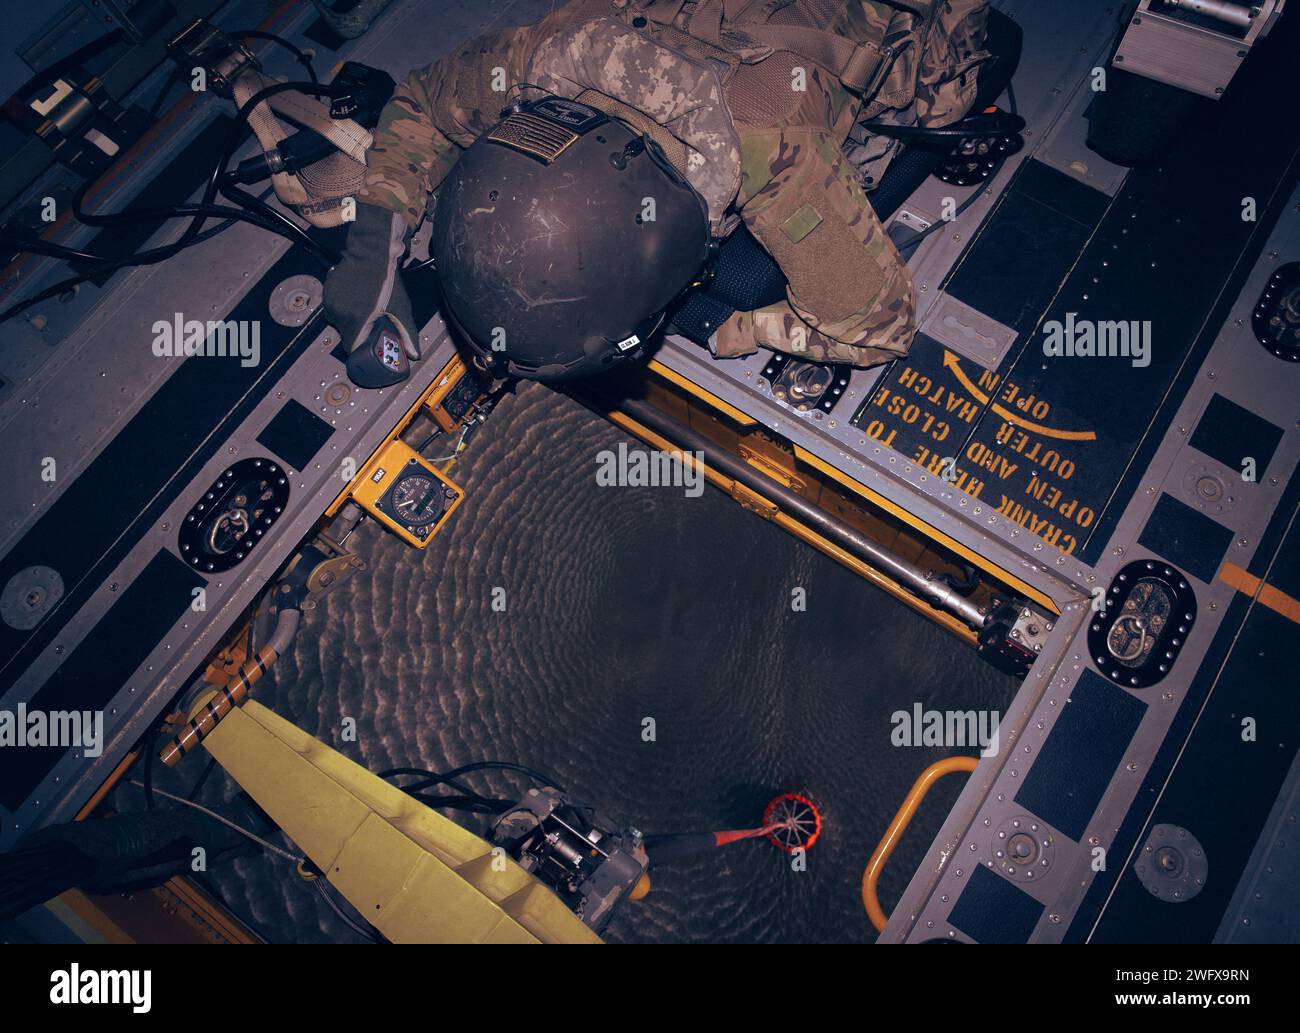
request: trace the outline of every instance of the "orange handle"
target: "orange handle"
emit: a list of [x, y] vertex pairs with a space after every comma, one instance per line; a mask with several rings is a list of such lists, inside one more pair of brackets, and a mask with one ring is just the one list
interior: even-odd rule
[[868, 916], [877, 930], [883, 932], [888, 920], [878, 900], [877, 887], [880, 874], [917, 809], [934, 782], [945, 775], [957, 771], [974, 772], [978, 763], [978, 757], [955, 756], [938, 761], [926, 768], [914, 784], [867, 864], [862, 881], [862, 897]]

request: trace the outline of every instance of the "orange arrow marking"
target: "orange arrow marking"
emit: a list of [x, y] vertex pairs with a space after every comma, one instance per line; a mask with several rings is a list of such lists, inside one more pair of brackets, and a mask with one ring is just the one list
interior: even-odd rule
[[[1092, 431], [1069, 431], [1046, 427], [1026, 419], [996, 403], [991, 406], [991, 410], [1006, 420], [1034, 433], [1055, 439], [1077, 441], [1096, 441], [1096, 433]], [[945, 348], [943, 365], [951, 371], [966, 391], [974, 397], [978, 403], [982, 405], [988, 402], [988, 396], [979, 390], [962, 369], [956, 356]]]

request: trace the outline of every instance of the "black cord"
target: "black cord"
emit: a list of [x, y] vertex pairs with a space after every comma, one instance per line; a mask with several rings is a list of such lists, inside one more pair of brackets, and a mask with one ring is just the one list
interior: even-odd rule
[[448, 784], [463, 792], [473, 792], [460, 785], [455, 784], [453, 780], [462, 775], [484, 770], [507, 770], [525, 774], [539, 785], [552, 787], [561, 792], [566, 792], [560, 784], [545, 774], [528, 767], [510, 762], [496, 761], [485, 761], [468, 764], [444, 773], [439, 773], [412, 768], [397, 768], [379, 773], [381, 777], [387, 778], [398, 774], [419, 775], [424, 776], [424, 780], [402, 788], [416, 791], [442, 784]]
[[503, 799], [488, 799], [475, 796], [469, 797], [418, 793], [412, 792], [407, 795], [434, 809], [449, 809], [465, 811], [478, 814], [493, 815], [499, 814], [515, 805], [514, 801]]
[[407, 791], [416, 791], [436, 785], [445, 784], [458, 791], [469, 796], [479, 796], [486, 799], [469, 787], [453, 778], [445, 778], [438, 773], [418, 768], [403, 767], [384, 770], [378, 773], [378, 777], [388, 779], [404, 776], [417, 776], [421, 778], [421, 782], [399, 787]]
[[[229, 142], [211, 175], [203, 199], [204, 203], [211, 204], [223, 186], [223, 179], [228, 175], [226, 169], [235, 152], [242, 143], [242, 129], [257, 106], [272, 97], [285, 92], [301, 92], [313, 96], [330, 95], [330, 88], [317, 83], [286, 82], [273, 84], [257, 92], [239, 108]], [[286, 217], [263, 204], [256, 203], [257, 210], [280, 222], [287, 231], [281, 234], [302, 244], [323, 259], [328, 266], [336, 263], [339, 257], [326, 249], [311, 238], [307, 233]], [[250, 197], [232, 186], [227, 186], [231, 193], [238, 197]]]
[[[913, 248], [942, 227], [953, 222], [971, 206], [984, 190], [982, 183], [979, 189], [975, 191], [955, 210], [952, 219], [937, 221], [925, 229], [919, 232], [899, 246], [900, 251]], [[1010, 113], [1018, 115], [1016, 96], [1012, 85], [1009, 81], [1005, 89]], [[984, 182], [992, 182], [1002, 169], [1008, 156], [1002, 154]]]
[[387, 939], [377, 930], [367, 923], [365, 927], [346, 913], [325, 888], [327, 882], [322, 876], [318, 876], [310, 882], [324, 902], [329, 906], [336, 916], [358, 935], [373, 943], [388, 943]]
[[[459, 776], [483, 770], [507, 770], [524, 774], [540, 785], [553, 787], [563, 793], [564, 789], [548, 776], [524, 765], [499, 761], [486, 761], [468, 764], [444, 773], [435, 772], [420, 768], [406, 767], [387, 769], [378, 773], [379, 777], [389, 779], [405, 776], [419, 778], [416, 782], [398, 786], [402, 791], [432, 808], [460, 810], [479, 814], [498, 815], [515, 806], [515, 801], [484, 796], [459, 781]], [[423, 792], [438, 785], [445, 785], [457, 791], [461, 795], [436, 794]]]
[[998, 160], [985, 181], [979, 184], [979, 188], [963, 201], [954, 212], [951, 219], [939, 219], [923, 230], [918, 232], [897, 247], [900, 252], [911, 249], [939, 230], [956, 222], [959, 217], [979, 198], [985, 188], [984, 184], [996, 178], [1005, 163], [1006, 156], [1002, 155]]
[[156, 801], [153, 789], [153, 777], [154, 761], [157, 754], [157, 748], [162, 732], [163, 727], [159, 726], [150, 738], [147, 747], [142, 782], [142, 786], [146, 808], [151, 810], [156, 807]]
[[246, 39], [251, 38], [265, 40], [276, 44], [293, 53], [299, 63], [304, 66], [313, 84], [317, 84], [319, 81], [310, 57], [302, 50], [284, 38], [269, 32], [258, 30], [242, 30], [229, 33], [229, 35], [238, 39]]
[[214, 769], [217, 763], [215, 755], [209, 758], [200, 776], [196, 781], [185, 798], [190, 801], [194, 801]]
[[[292, 90], [317, 95], [329, 92], [328, 88], [316, 83], [288, 82], [274, 84], [256, 93], [239, 109], [227, 144], [211, 173], [200, 204], [173, 206], [169, 208], [101, 213], [78, 211], [78, 201], [83, 198], [89, 184], [84, 185], [74, 199], [74, 214], [90, 225], [111, 225], [192, 215], [192, 220], [180, 237], [172, 243], [112, 260], [52, 244], [26, 244], [20, 249], [49, 255], [97, 262], [93, 271], [68, 278], [0, 313], [1, 324], [36, 304], [57, 296], [86, 281], [126, 266], [153, 264], [166, 260], [188, 247], [210, 238], [238, 221], [246, 221], [304, 245], [330, 266], [339, 258], [316, 242], [287, 217], [242, 191], [228, 187], [236, 197], [251, 203], [254, 211], [216, 205], [212, 203], [222, 187], [227, 165], [244, 139], [242, 131], [255, 107], [269, 97]], [[222, 216], [227, 220], [205, 232], [202, 228], [207, 218]], [[10, 233], [0, 233], [0, 239], [20, 239]]]
[[[7, 321], [33, 306], [51, 298], [56, 297], [84, 282], [122, 267], [134, 265], [146, 265], [165, 260], [172, 255], [161, 255], [137, 261], [137, 256], [130, 256], [114, 262], [104, 262], [91, 272], [74, 276], [59, 282], [30, 298], [16, 304], [0, 313], [0, 323]], [[196, 244], [212, 238], [234, 223], [234, 220], [228, 220], [199, 234], [189, 243]]]

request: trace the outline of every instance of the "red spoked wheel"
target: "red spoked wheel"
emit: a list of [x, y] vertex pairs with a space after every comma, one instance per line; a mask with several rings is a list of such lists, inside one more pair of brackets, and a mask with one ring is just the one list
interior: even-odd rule
[[775, 846], [790, 854], [799, 849], [807, 850], [815, 844], [822, 831], [822, 820], [819, 810], [808, 797], [796, 793], [784, 793], [769, 802], [763, 813], [763, 826], [767, 837]]

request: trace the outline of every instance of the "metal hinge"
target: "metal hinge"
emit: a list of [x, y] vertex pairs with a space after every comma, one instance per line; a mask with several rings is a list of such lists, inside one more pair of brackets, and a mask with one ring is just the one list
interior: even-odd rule
[[731, 497], [743, 508], [752, 512], [768, 520], [773, 520], [779, 511], [779, 507], [739, 482], [733, 481], [730, 490]]
[[743, 443], [738, 446], [738, 455], [751, 465], [759, 469], [767, 476], [795, 492], [802, 494], [806, 486], [804, 481], [790, 471], [776, 463], [766, 455]]

